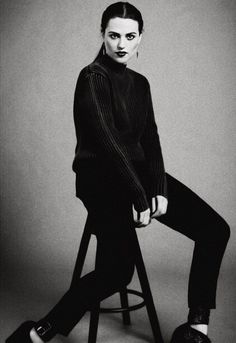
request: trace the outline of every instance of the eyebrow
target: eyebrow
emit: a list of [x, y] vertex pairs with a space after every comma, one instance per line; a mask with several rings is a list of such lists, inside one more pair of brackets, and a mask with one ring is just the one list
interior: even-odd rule
[[[126, 35], [133, 34], [137, 34], [137, 32], [130, 32], [126, 33]], [[114, 31], [110, 31], [107, 33], [111, 33], [120, 34], [120, 33]]]

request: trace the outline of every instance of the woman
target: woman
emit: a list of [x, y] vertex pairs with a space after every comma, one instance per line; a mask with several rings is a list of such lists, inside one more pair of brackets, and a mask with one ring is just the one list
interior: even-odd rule
[[154, 218], [195, 241], [195, 245], [189, 281], [189, 289], [188, 298], [189, 310], [187, 322], [175, 330], [171, 342], [210, 342], [207, 333], [210, 311], [215, 305], [216, 288], [220, 265], [229, 237], [229, 228], [226, 222], [208, 205], [188, 188], [170, 175], [165, 172], [158, 132], [154, 117], [149, 83], [144, 76], [127, 68], [127, 63], [137, 52], [142, 37], [143, 23], [141, 13], [133, 6], [126, 2], [119, 2], [111, 5], [104, 11], [101, 24], [103, 44], [95, 61], [81, 70], [76, 87], [74, 105], [74, 116], [77, 140], [76, 152], [73, 167], [76, 174], [76, 194], [83, 202], [88, 212], [88, 221], [97, 237], [97, 262], [96, 269], [75, 282], [56, 305], [44, 318], [37, 322], [28, 321], [24, 323], [8, 338], [7, 343], [22, 342], [47, 342], [58, 333], [67, 336], [88, 309], [98, 302], [106, 298], [125, 286], [131, 281], [134, 269], [131, 240], [135, 227], [145, 227]]

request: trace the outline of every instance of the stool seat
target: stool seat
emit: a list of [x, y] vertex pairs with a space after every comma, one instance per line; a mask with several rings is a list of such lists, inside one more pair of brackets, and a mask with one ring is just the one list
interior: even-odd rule
[[[126, 287], [119, 291], [120, 295], [121, 307], [112, 307], [106, 308], [100, 307], [100, 303], [94, 305], [93, 309], [90, 310], [90, 319], [88, 343], [96, 343], [99, 319], [99, 313], [122, 313], [123, 321], [124, 325], [131, 325], [130, 312], [146, 307], [155, 343], [164, 343], [160, 328], [159, 322], [154, 303], [142, 255], [136, 231], [135, 229], [134, 237], [135, 265], [141, 288], [141, 292], [136, 290], [130, 289]], [[87, 219], [81, 240], [79, 249], [71, 282], [71, 286], [77, 283], [81, 276], [87, 252], [89, 244], [92, 234], [94, 234], [87, 216]], [[135, 295], [143, 300], [134, 305], [129, 305], [128, 294]]]

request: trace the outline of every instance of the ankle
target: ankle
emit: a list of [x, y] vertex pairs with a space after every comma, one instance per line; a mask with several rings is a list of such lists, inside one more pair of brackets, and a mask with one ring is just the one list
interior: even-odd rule
[[30, 334], [30, 338], [33, 343], [44, 343], [44, 342], [39, 336], [36, 331], [34, 327], [30, 330], [29, 336]]
[[208, 325], [206, 324], [190, 324], [191, 327], [196, 330], [206, 335], [207, 337], [208, 333]]
[[195, 307], [191, 307], [189, 310], [188, 318], [188, 322], [190, 325], [194, 325], [203, 324], [208, 325], [209, 323], [210, 310], [209, 308], [205, 308], [201, 306], [197, 306]]
[[57, 333], [56, 328], [49, 322], [43, 319], [39, 321], [38, 321], [34, 327], [35, 331], [35, 335], [41, 340], [34, 343], [43, 342], [47, 342], [51, 340]]
[[201, 307], [202, 306], [198, 306], [194, 307], [191, 307], [189, 311], [188, 318], [188, 322], [191, 327], [196, 330], [206, 335], [208, 334], [208, 328], [210, 312], [210, 309]]

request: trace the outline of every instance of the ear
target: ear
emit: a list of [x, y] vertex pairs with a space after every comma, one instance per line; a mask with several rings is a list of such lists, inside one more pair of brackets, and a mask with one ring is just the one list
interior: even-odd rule
[[142, 39], [142, 33], [139, 35], [138, 43], [139, 45]]

